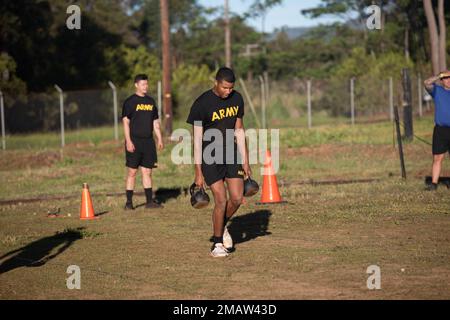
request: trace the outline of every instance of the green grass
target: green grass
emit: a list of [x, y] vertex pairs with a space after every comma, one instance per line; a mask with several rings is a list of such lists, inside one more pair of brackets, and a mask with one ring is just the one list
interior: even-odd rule
[[[38, 149], [57, 148], [61, 146], [61, 137], [60, 132], [48, 132], [44, 133], [22, 134], [6, 135], [6, 145], [8, 150], [25, 149]], [[74, 130], [65, 130], [65, 144], [69, 146], [78, 143], [86, 143], [94, 145], [98, 145], [100, 142], [114, 139], [114, 127], [97, 127], [99, 128], [94, 128]], [[119, 126], [119, 138], [122, 139], [123, 135], [123, 131]]]
[[[212, 203], [207, 209], [193, 210], [182, 189], [180, 196], [167, 199], [163, 210], [146, 211], [141, 207], [132, 214], [123, 212], [124, 197], [105, 194], [123, 193], [125, 169], [122, 143], [112, 141], [112, 128], [88, 129], [78, 134], [91, 143], [69, 144], [61, 153], [58, 144], [51, 146], [53, 134], [16, 137], [15, 149], [2, 152], [0, 160], [0, 200], [66, 195], [71, 197], [64, 200], [45, 200], [29, 203], [20, 202], [0, 205], [0, 266], [5, 272], [1, 274], [0, 299], [124, 299], [417, 299], [448, 299], [450, 295], [449, 239], [450, 191], [441, 186], [436, 193], [423, 192], [423, 178], [430, 173], [431, 147], [417, 140], [404, 144], [408, 180], [401, 180], [398, 150], [392, 145], [392, 123], [387, 123], [319, 126], [309, 130], [305, 128], [283, 128], [280, 132], [280, 170], [277, 174], [281, 195], [289, 204], [268, 206], [257, 205], [260, 195], [250, 198], [232, 219], [229, 227], [236, 244], [236, 251], [226, 260], [215, 260], [208, 256], [210, 245]], [[154, 189], [187, 187], [192, 182], [194, 169], [187, 165], [176, 166], [169, 160], [173, 144], [168, 143], [166, 149], [158, 155], [160, 168], [154, 171]], [[89, 182], [96, 213], [102, 213], [99, 220], [79, 221], [82, 182]], [[367, 267], [374, 264], [380, 266], [382, 273], [382, 290], [371, 291], [366, 288]], [[67, 267], [74, 264], [81, 267], [81, 290], [66, 289]], [[364, 178], [378, 179], [372, 183], [325, 185], [301, 184], [309, 180], [342, 180]], [[414, 123], [416, 134], [430, 142], [433, 120], [429, 117]], [[261, 183], [260, 165], [254, 165], [255, 179]], [[48, 218], [46, 214], [59, 208], [60, 218]], [[450, 167], [446, 160], [443, 175], [450, 175]], [[25, 265], [28, 260], [41, 260], [33, 267]], [[144, 203], [144, 196], [136, 195], [135, 204]], [[142, 191], [139, 177], [136, 190]], [[29, 141], [42, 143], [40, 148]], [[181, 122], [175, 126], [189, 127]], [[221, 290], [217, 291], [217, 283], [221, 283]]]

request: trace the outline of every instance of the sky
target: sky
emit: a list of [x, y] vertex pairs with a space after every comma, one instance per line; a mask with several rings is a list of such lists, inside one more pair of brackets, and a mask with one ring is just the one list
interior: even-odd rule
[[[265, 32], [271, 32], [284, 26], [295, 27], [306, 27], [315, 26], [321, 23], [325, 24], [339, 21], [337, 17], [328, 16], [314, 19], [310, 19], [301, 14], [300, 10], [318, 6], [321, 2], [321, 0], [283, 0], [282, 4], [274, 7], [269, 10], [266, 20]], [[254, 0], [229, 0], [230, 11], [240, 14], [246, 12]], [[200, 4], [206, 7], [223, 7], [224, 3], [224, 0], [199, 0]], [[248, 23], [259, 31], [261, 31], [261, 18], [256, 18], [248, 21]]]

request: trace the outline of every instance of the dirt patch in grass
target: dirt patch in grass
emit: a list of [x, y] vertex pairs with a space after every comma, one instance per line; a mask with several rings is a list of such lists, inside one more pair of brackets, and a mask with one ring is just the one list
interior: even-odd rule
[[89, 141], [85, 141], [81, 142], [75, 142], [69, 143], [65, 146], [68, 148], [82, 148], [93, 147], [96, 145], [93, 142]]
[[[4, 285], [0, 287], [0, 298], [79, 298], [98, 299], [102, 298], [161, 299], [351, 299], [448, 298], [448, 279], [450, 272], [446, 262], [450, 254], [448, 248], [448, 216], [441, 214], [429, 214], [433, 209], [417, 197], [414, 189], [384, 181], [373, 184], [378, 192], [370, 193], [363, 187], [343, 186], [340, 190], [342, 197], [335, 197], [336, 187], [328, 185], [318, 185], [308, 199], [289, 198], [295, 205], [270, 207], [270, 219], [262, 224], [262, 219], [249, 219], [261, 209], [250, 203], [241, 208], [230, 224], [235, 226], [236, 251], [227, 259], [217, 261], [208, 256], [210, 228], [210, 210], [192, 212], [187, 198], [181, 197], [167, 203], [162, 211], [146, 212], [142, 210], [129, 215], [121, 211], [122, 199], [113, 198], [107, 208], [111, 212], [96, 221], [82, 222], [75, 216], [62, 219], [47, 219], [31, 214], [34, 204], [27, 204], [0, 212], [0, 224], [8, 226], [0, 231], [0, 256], [19, 248], [28, 248], [52, 235], [51, 242], [61, 240], [57, 235], [79, 230], [79, 238], [69, 248], [47, 263], [35, 268], [20, 267], [1, 274]], [[82, 292], [66, 291], [61, 278], [69, 264], [78, 264], [82, 271]], [[366, 289], [367, 267], [374, 264], [380, 266], [382, 273], [382, 290], [375, 292]], [[389, 197], [394, 189], [409, 198], [405, 202]], [[436, 193], [435, 198], [444, 206], [449, 206], [446, 194]], [[251, 225], [256, 236], [239, 240], [238, 234], [250, 231]], [[289, 186], [290, 193], [305, 192], [304, 187]], [[79, 198], [66, 202], [78, 208]], [[411, 210], [420, 204], [424, 212]], [[391, 210], [396, 203], [400, 205], [396, 211]], [[217, 292], [217, 283], [221, 283], [221, 290]], [[361, 211], [361, 203], [366, 204]]]
[[393, 146], [381, 145], [365, 145], [357, 144], [359, 145], [343, 144], [323, 144], [317, 146], [294, 148], [287, 148], [285, 154], [289, 157], [303, 156], [310, 157], [334, 157], [338, 154], [342, 155], [356, 152], [361, 155], [365, 157], [384, 157], [387, 155], [394, 155], [398, 152]]
[[92, 158], [96, 156], [96, 152], [86, 150], [79, 146], [80, 147], [72, 148], [68, 147], [62, 151], [49, 150], [41, 151], [29, 151], [21, 150], [5, 151], [0, 158], [0, 171], [7, 171], [27, 169], [32, 169], [46, 167], [50, 167], [59, 162], [70, 161], [86, 158]]
[[49, 167], [61, 159], [61, 153], [54, 151], [27, 152], [19, 151], [9, 151], [0, 158], [0, 170], [3, 171], [17, 170], [29, 168]]
[[[430, 147], [416, 142], [405, 144], [408, 180], [402, 180], [399, 174], [398, 150], [389, 143], [382, 145], [351, 144], [338, 142], [301, 148], [282, 149], [281, 160], [284, 167], [278, 176], [279, 188], [288, 205], [256, 206], [259, 196], [247, 200], [230, 222], [229, 227], [235, 241], [235, 251], [225, 260], [215, 260], [209, 256], [212, 202], [206, 210], [192, 210], [185, 188], [192, 182], [192, 167], [174, 167], [169, 161], [170, 151], [161, 153], [161, 167], [155, 172], [156, 194], [163, 188], [168, 188], [163, 210], [147, 211], [140, 207], [132, 213], [123, 211], [123, 145], [110, 142], [64, 149], [64, 160], [55, 159], [52, 168], [17, 172], [15, 162], [20, 156], [42, 164], [39, 154], [47, 154], [46, 150], [6, 151], [0, 161], [11, 169], [1, 172], [6, 181], [4, 197], [11, 198], [16, 194], [31, 201], [0, 206], [0, 256], [11, 255], [0, 260], [0, 266], [15, 255], [14, 250], [21, 249], [23, 259], [38, 249], [42, 254], [44, 264], [32, 267], [18, 266], [1, 274], [0, 299], [84, 299], [350, 299], [396, 299], [431, 298], [446, 299], [450, 297], [449, 201], [448, 189], [440, 188], [436, 193], [424, 193], [422, 179], [412, 178], [429, 174], [431, 159]], [[80, 181], [71, 182], [71, 173], [88, 177], [88, 182], [98, 186], [92, 192], [95, 210], [108, 212], [95, 221], [81, 221], [78, 216], [80, 201]], [[67, 290], [65, 282], [67, 265], [79, 265], [82, 273], [82, 290]], [[382, 290], [368, 290], [366, 284], [369, 275], [366, 271], [369, 265], [381, 266]], [[58, 252], [70, 239], [58, 237], [60, 233], [71, 233], [80, 230], [75, 241], [62, 252]], [[139, 181], [136, 188], [136, 205], [146, 203]], [[45, 215], [54, 208], [61, 209], [61, 218], [49, 219]], [[49, 180], [59, 187], [50, 189], [43, 184]], [[47, 198], [31, 192], [36, 186]], [[115, 170], [122, 170], [117, 176], [110, 173]], [[55, 171], [66, 179], [54, 177]], [[343, 179], [337, 186], [336, 179]]]

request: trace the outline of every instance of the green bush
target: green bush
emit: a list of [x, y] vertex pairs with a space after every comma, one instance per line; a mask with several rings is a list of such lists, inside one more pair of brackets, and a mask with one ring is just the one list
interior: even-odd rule
[[191, 65], [181, 64], [172, 72], [172, 92], [174, 116], [178, 119], [182, 120], [186, 118], [193, 103], [199, 95], [213, 86], [213, 72], [205, 65]]

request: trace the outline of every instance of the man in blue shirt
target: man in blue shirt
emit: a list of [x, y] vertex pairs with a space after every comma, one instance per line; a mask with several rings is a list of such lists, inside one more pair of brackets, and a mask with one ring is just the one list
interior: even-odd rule
[[437, 189], [438, 182], [441, 170], [442, 162], [447, 152], [450, 152], [450, 71], [444, 71], [438, 75], [425, 80], [424, 84], [427, 90], [433, 98], [435, 103], [435, 126], [433, 134], [433, 142], [432, 149], [433, 155], [432, 178], [432, 182], [426, 189], [432, 191]]

